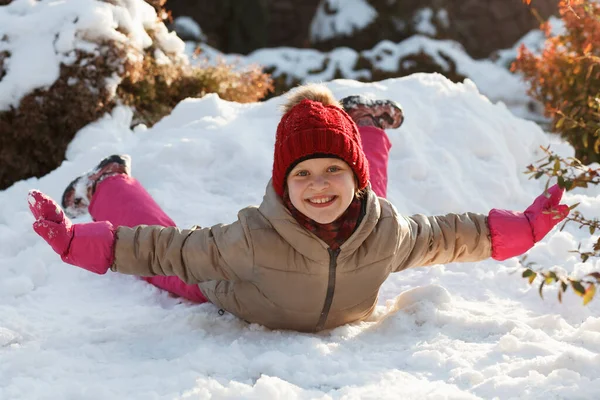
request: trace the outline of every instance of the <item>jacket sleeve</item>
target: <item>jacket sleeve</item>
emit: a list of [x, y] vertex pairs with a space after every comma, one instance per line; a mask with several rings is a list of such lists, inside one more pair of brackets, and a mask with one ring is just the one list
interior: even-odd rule
[[415, 215], [411, 217], [404, 217], [400, 216], [398, 248], [396, 255], [394, 273], [410, 267], [423, 266], [456, 262], [465, 262], [482, 260], [491, 256], [491, 244], [486, 215], [472, 213], [452, 214], [430, 217], [423, 215]]
[[177, 276], [188, 284], [196, 284], [204, 281], [215, 280], [235, 281], [248, 279], [253, 270], [253, 256], [251, 240], [247, 229], [239, 220], [229, 225], [218, 225], [208, 228], [184, 230], [174, 227], [148, 226], [143, 225], [131, 228], [119, 227], [116, 234], [115, 255], [112, 270], [121, 273], [142, 276]]

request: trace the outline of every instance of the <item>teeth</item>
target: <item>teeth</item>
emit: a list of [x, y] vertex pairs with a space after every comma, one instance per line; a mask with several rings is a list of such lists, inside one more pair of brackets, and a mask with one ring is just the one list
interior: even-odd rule
[[334, 198], [332, 197], [326, 197], [328, 198], [310, 199], [309, 198], [309, 202], [314, 203], [320, 204], [329, 202], [330, 201]]

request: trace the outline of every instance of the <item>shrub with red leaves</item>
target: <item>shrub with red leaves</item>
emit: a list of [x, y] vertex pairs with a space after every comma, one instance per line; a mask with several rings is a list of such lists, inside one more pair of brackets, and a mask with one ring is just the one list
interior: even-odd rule
[[535, 55], [524, 46], [519, 49], [518, 57], [510, 69], [522, 73], [525, 79], [530, 85], [529, 94], [544, 104], [546, 116], [552, 118], [552, 129], [568, 141], [575, 149], [575, 157], [585, 164], [600, 162], [600, 103], [598, 97], [600, 90], [600, 4], [594, 1], [578, 0], [562, 0], [559, 4], [559, 12], [565, 26], [564, 34], [551, 37], [548, 23], [544, 23], [541, 27], [546, 36], [545, 47], [540, 55]]

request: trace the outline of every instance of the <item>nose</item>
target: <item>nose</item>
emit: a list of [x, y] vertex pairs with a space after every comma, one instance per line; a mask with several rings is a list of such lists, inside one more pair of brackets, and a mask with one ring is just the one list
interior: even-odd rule
[[321, 190], [326, 188], [330, 185], [326, 177], [322, 175], [315, 175], [317, 176], [313, 176], [313, 178], [311, 182], [311, 187], [315, 190]]

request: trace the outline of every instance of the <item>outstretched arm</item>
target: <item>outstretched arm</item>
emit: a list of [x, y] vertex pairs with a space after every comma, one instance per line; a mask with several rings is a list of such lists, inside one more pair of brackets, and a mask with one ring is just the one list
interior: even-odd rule
[[491, 210], [488, 216], [473, 213], [459, 214], [450, 214], [438, 217], [428, 217], [421, 215], [406, 218], [400, 224], [399, 247], [396, 258], [395, 271], [399, 271], [409, 267], [454, 262], [475, 261], [491, 257], [499, 261], [525, 253], [546, 235], [550, 230], [569, 214], [569, 207], [560, 203], [564, 191], [555, 185], [545, 193], [537, 197], [531, 206], [522, 212], [495, 209]]
[[141, 276], [152, 276], [156, 275], [177, 276], [188, 284], [211, 280], [236, 280], [251, 273], [252, 257], [251, 246], [247, 232], [239, 221], [229, 225], [220, 225], [210, 228], [194, 230], [182, 230], [172, 227], [148, 226], [140, 226], [132, 228], [122, 227], [116, 229], [107, 221], [79, 224], [72, 224], [58, 204], [49, 197], [38, 191], [31, 191], [28, 198], [30, 210], [36, 219], [33, 225], [34, 230], [59, 254], [64, 262], [77, 266], [98, 274], [105, 274], [110, 267], [113, 271]]
[[485, 215], [473, 213], [449, 214], [442, 216], [429, 217], [422, 215], [415, 215], [411, 217], [404, 217], [404, 221], [401, 221], [401, 238], [395, 265], [395, 272], [411, 267], [458, 262], [476, 261], [487, 258], [491, 255], [491, 244]]
[[119, 227], [116, 233], [115, 256], [111, 269], [121, 273], [145, 276], [162, 275], [170, 276], [174, 274], [187, 283], [197, 283], [209, 280], [225, 280], [232, 281], [248, 279], [252, 269], [252, 248], [249, 237], [240, 220], [230, 225], [218, 225], [208, 228], [184, 230], [174, 227], [148, 226], [129, 227]]

